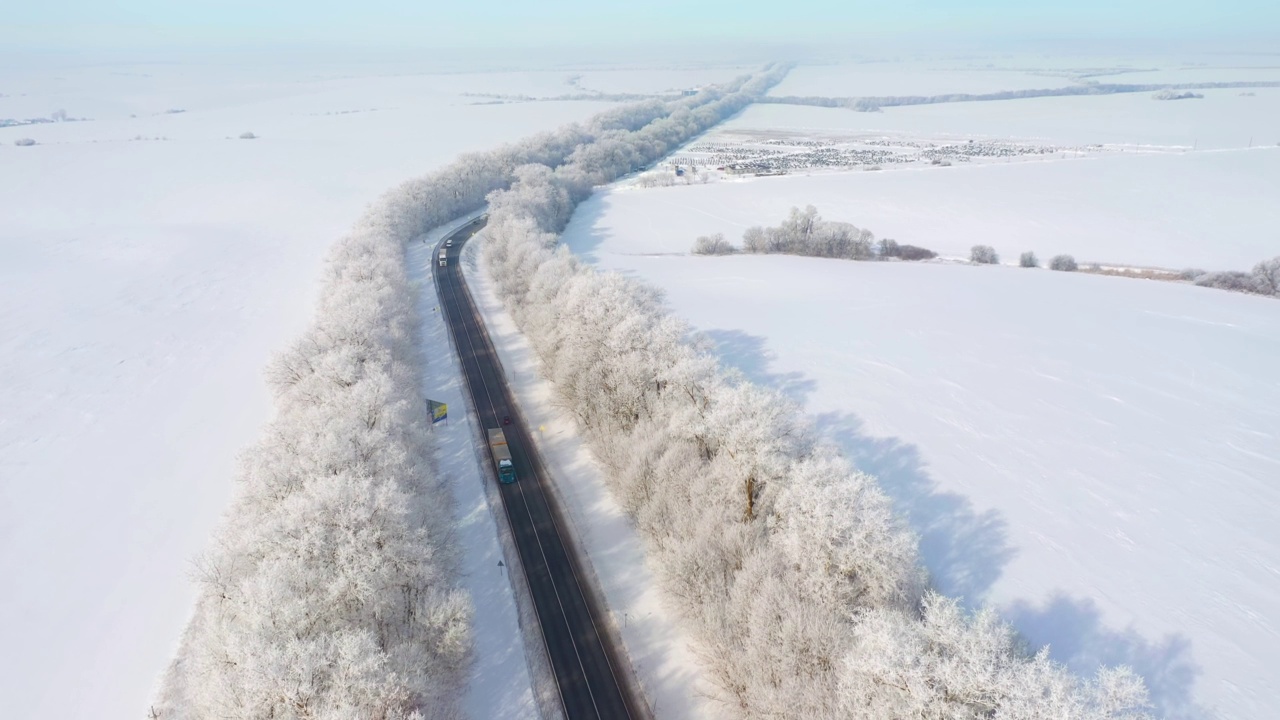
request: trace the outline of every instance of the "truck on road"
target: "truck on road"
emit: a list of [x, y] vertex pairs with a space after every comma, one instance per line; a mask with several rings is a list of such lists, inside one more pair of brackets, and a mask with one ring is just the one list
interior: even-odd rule
[[503, 430], [499, 428], [488, 429], [489, 443], [494, 463], [497, 468], [499, 481], [504, 484], [515, 483], [516, 477], [509, 448], [507, 444]]
[[447, 250], [443, 248], [440, 249], [438, 257], [440, 266], [447, 266]]

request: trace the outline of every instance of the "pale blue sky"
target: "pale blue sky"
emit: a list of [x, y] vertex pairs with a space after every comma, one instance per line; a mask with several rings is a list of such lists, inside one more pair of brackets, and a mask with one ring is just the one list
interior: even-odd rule
[[772, 0], [768, 2], [717, 0], [629, 0], [625, 2], [578, 0], [501, 1], [497, 0], [276, 0], [16, 0], [7, 4], [0, 27], [0, 45], [34, 47], [126, 48], [188, 45], [282, 44], [420, 47], [460, 46], [471, 47], [640, 44], [658, 42], [782, 40], [788, 42], [836, 42], [877, 35], [985, 38], [1167, 38], [1196, 36], [1274, 38], [1280, 35], [1280, 0], [972, 0], [963, 3], [946, 0]]

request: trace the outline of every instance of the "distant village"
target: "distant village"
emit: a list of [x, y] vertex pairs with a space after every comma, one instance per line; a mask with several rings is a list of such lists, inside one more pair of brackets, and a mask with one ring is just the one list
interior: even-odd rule
[[1102, 145], [1062, 146], [973, 139], [947, 142], [937, 142], [891, 138], [869, 138], [846, 141], [807, 138], [763, 139], [726, 137], [722, 140], [702, 142], [683, 149], [663, 165], [677, 176], [714, 170], [729, 175], [776, 175], [815, 169], [878, 169], [887, 165], [928, 163], [937, 167], [979, 160], [1007, 160], [1032, 156], [1073, 155], [1093, 154], [1103, 150]]

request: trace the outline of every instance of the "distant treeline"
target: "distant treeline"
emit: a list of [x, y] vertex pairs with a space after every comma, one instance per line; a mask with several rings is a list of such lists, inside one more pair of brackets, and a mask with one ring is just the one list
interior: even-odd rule
[[766, 96], [756, 102], [763, 103], [845, 108], [862, 112], [873, 112], [885, 107], [920, 105], [960, 102], [994, 101], [1044, 97], [1096, 95], [1172, 91], [1280, 87], [1280, 81], [1240, 81], [1235, 82], [1182, 83], [1178, 84], [1110, 84], [1094, 83], [1056, 88], [1005, 91], [977, 94], [959, 93], [927, 96], [833, 97], [805, 96]]
[[462, 93], [463, 97], [472, 97], [489, 99], [504, 102], [540, 102], [563, 101], [595, 101], [618, 102], [637, 102], [655, 100], [669, 101], [682, 97], [678, 94], [666, 93], [652, 93], [648, 94], [634, 93], [618, 93], [581, 92], [551, 96], [534, 96], [523, 94]]

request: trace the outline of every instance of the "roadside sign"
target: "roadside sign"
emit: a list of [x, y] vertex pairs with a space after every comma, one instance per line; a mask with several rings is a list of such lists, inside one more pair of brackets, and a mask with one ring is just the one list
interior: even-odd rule
[[447, 404], [429, 399], [426, 401], [433, 425], [436, 423], [447, 419]]

